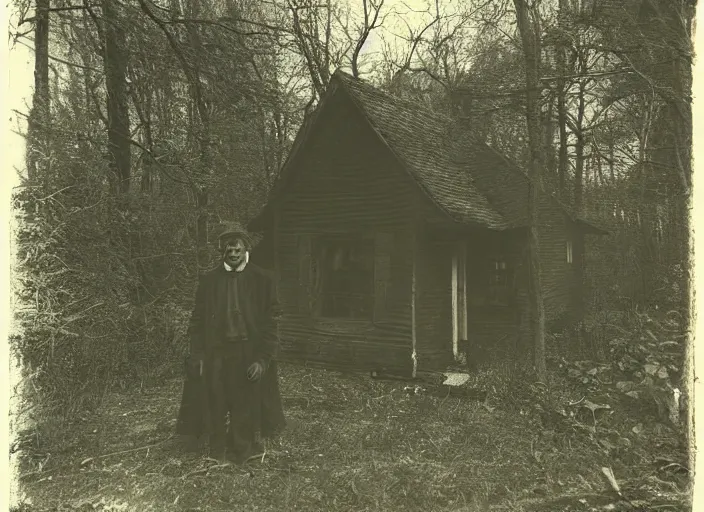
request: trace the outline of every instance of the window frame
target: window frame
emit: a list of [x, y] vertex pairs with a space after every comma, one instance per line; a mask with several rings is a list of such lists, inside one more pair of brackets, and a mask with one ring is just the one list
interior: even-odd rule
[[510, 305], [512, 289], [512, 269], [507, 257], [504, 255], [489, 255], [490, 269], [488, 273], [487, 296], [487, 305], [502, 306], [506, 306]]
[[515, 280], [517, 268], [517, 263], [513, 256], [502, 251], [492, 251], [483, 254], [477, 258], [468, 261], [467, 294], [467, 303], [470, 308], [503, 308], [512, 306], [515, 294]]
[[[327, 322], [335, 322], [366, 323], [374, 321], [376, 296], [375, 283], [376, 274], [375, 255], [376, 249], [374, 236], [370, 234], [352, 233], [327, 233], [311, 236], [311, 287], [316, 290], [316, 301], [311, 313], [316, 320]], [[366, 291], [361, 293], [352, 291], [330, 290], [325, 288], [329, 285], [331, 272], [328, 264], [330, 256], [326, 255], [326, 262], [320, 262], [324, 251], [329, 251], [331, 247], [350, 252], [361, 252], [365, 260], [361, 266], [368, 272]], [[356, 297], [362, 299], [364, 315], [354, 316], [354, 307], [348, 306], [347, 315], [329, 314], [325, 311], [325, 305], [329, 303], [331, 296], [352, 298]], [[347, 269], [343, 274], [350, 273], [354, 276], [356, 269]], [[351, 280], [359, 280], [359, 274]]]

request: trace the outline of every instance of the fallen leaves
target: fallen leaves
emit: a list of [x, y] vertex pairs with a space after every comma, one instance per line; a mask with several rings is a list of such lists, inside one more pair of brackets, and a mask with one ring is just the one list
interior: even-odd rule
[[[624, 468], [623, 455], [642, 450], [652, 434], [651, 429], [629, 422], [620, 435], [639, 433], [632, 450], [624, 449], [618, 438], [609, 434], [604, 426], [575, 429], [576, 418], [554, 410], [551, 429], [546, 429], [507, 409], [504, 402], [492, 399], [491, 405], [452, 398], [434, 397], [428, 392], [416, 396], [403, 393], [404, 383], [373, 383], [315, 372], [315, 385], [325, 391], [319, 398], [314, 389], [294, 368], [285, 367], [283, 391], [287, 397], [305, 390], [312, 395], [308, 406], [287, 407], [290, 426], [269, 452], [263, 465], [255, 464], [249, 474], [238, 467], [194, 456], [188, 459], [176, 447], [151, 445], [152, 453], [147, 460], [144, 447], [111, 453], [109, 461], [90, 451], [61, 452], [62, 461], [71, 462], [67, 472], [55, 473], [53, 484], [32, 482], [34, 495], [45, 493], [43, 504], [55, 504], [56, 495], [79, 497], [89, 485], [105, 496], [115, 496], [121, 486], [132, 510], [225, 510], [263, 510], [291, 510], [296, 503], [306, 510], [364, 509], [379, 510], [452, 509], [464, 503], [460, 493], [472, 488], [481, 499], [503, 507], [525, 497], [541, 511], [558, 510], [544, 506], [555, 499], [555, 492], [571, 496], [567, 510], [587, 510], [576, 499], [582, 498], [595, 510], [623, 510], [612, 494], [600, 488], [600, 468], [610, 463], [618, 473], [620, 490], [630, 497], [635, 471]], [[588, 416], [610, 413], [603, 398], [590, 394], [577, 403], [569, 403], [581, 394], [557, 404], [569, 411]], [[105, 445], [129, 448], [147, 443], [145, 436], [99, 427]], [[177, 387], [161, 389], [163, 405], [146, 414], [143, 421], [156, 425], [172, 412]], [[106, 462], [124, 461], [124, 472], [102, 467]], [[111, 415], [101, 410], [106, 426], [126, 411], [122, 409]], [[600, 439], [611, 445], [606, 459], [603, 442], [596, 450], [593, 441]], [[662, 462], [667, 474], [675, 473], [674, 461]], [[223, 503], [203, 502], [203, 496], [222, 497]], [[144, 399], [134, 399], [134, 410], [145, 409]], [[500, 495], [495, 491], [509, 481], [512, 489]], [[87, 437], [96, 423], [75, 434]], [[577, 475], [587, 467], [590, 472], [582, 482]], [[652, 489], [662, 490], [666, 485], [653, 480]], [[670, 448], [652, 447], [653, 453], [666, 453]], [[530, 452], [526, 439], [537, 439]], [[359, 444], [367, 435], [371, 440]]]
[[587, 408], [589, 410], [593, 413], [594, 413], [599, 410], [607, 410], [611, 409], [611, 406], [607, 404], [599, 404], [592, 402], [589, 400], [584, 400], [584, 401], [581, 405], [581, 407]]
[[608, 467], [602, 467], [601, 472], [610, 486], [613, 491], [620, 497], [622, 497], [621, 489], [617, 481], [612, 468]]

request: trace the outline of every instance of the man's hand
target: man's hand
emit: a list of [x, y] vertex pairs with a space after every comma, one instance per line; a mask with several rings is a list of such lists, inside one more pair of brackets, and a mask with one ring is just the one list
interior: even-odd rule
[[259, 362], [255, 362], [251, 365], [250, 365], [247, 371], [247, 375], [248, 379], [253, 381], [258, 380], [261, 376], [264, 370], [263, 365]]

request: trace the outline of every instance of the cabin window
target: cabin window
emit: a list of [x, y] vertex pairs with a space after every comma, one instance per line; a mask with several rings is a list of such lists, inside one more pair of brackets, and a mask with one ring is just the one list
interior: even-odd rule
[[504, 258], [493, 258], [491, 262], [489, 277], [488, 298], [490, 303], [500, 305], [507, 305], [510, 297], [510, 291], [509, 266]]
[[468, 304], [473, 307], [490, 306], [510, 306], [513, 300], [514, 288], [514, 278], [515, 268], [513, 262], [505, 254], [485, 255], [475, 255], [468, 260], [467, 277], [467, 292]]
[[573, 263], [573, 245], [571, 240], [567, 240], [566, 243], [566, 257], [568, 265]]
[[314, 239], [313, 252], [313, 278], [315, 291], [314, 312], [318, 317], [357, 320], [372, 320], [374, 311], [374, 239], [361, 237], [325, 236]]

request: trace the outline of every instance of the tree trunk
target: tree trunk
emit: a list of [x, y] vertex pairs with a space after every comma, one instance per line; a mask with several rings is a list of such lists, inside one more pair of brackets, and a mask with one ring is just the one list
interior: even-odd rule
[[[49, 54], [48, 48], [49, 40], [49, 16], [50, 0], [37, 0], [36, 5], [35, 38], [35, 65], [34, 72], [35, 86], [31, 110], [28, 121], [26, 163], [29, 182], [34, 182], [40, 179], [39, 159], [47, 157], [50, 122]], [[48, 179], [48, 176], [42, 176], [43, 179]]]
[[658, 119], [657, 104], [654, 100], [644, 95], [643, 123], [640, 129], [638, 155], [638, 179], [639, 191], [637, 211], [638, 215], [638, 227], [641, 237], [638, 255], [638, 262], [641, 284], [640, 296], [638, 302], [643, 305], [647, 305], [654, 290], [654, 284], [655, 254], [653, 250], [651, 227], [651, 209], [653, 208], [654, 194], [648, 187], [657, 182], [657, 178], [649, 161], [649, 156], [652, 151], [654, 131], [657, 136], [656, 128]]
[[105, 43], [104, 64], [106, 79], [108, 131], [108, 152], [110, 156], [110, 165], [112, 173], [112, 186], [114, 195], [124, 195], [129, 192], [131, 169], [130, 122], [128, 102], [128, 89], [126, 77], [127, 65], [127, 58], [126, 35], [123, 22], [118, 15], [118, 4], [113, 0], [104, 0], [103, 5]]
[[[692, 90], [692, 24], [694, 17], [696, 4], [696, 0], [679, 0], [671, 2], [671, 8], [676, 44], [672, 51], [672, 72], [669, 77], [673, 81], [672, 86], [676, 98], [671, 107], [674, 129], [674, 150], [683, 194], [676, 194], [672, 201], [672, 211], [670, 216], [681, 221], [675, 223], [677, 232], [675, 238], [679, 243], [674, 243], [677, 263], [686, 268], [691, 260], [688, 253], [690, 249], [688, 241], [691, 222], [687, 213], [691, 209], [692, 197], [691, 191], [692, 181], [692, 137], [693, 123], [690, 99]], [[683, 368], [684, 388], [689, 407], [685, 416], [685, 429], [689, 451], [689, 467], [693, 469], [695, 451], [693, 394], [694, 390], [693, 343], [691, 338], [686, 348]], [[685, 279], [686, 297], [691, 297], [690, 290], [692, 283], [690, 279]]]
[[554, 110], [555, 98], [550, 98], [543, 122], [544, 128], [543, 132], [544, 138], [544, 153], [546, 156], [546, 169], [550, 185], [550, 189], [553, 191], [556, 183], [556, 177], [558, 177], [558, 193], [559, 191], [559, 180], [557, 168], [557, 161], [555, 157], [554, 144], [554, 138], [556, 126], [554, 122]]
[[[195, 108], [195, 114], [196, 126], [194, 131], [199, 145], [200, 174], [197, 186], [196, 197], [197, 206], [196, 237], [198, 260], [198, 267], [205, 268], [208, 264], [208, 233], [209, 179], [212, 172], [210, 117], [201, 83], [201, 68], [199, 64], [209, 57], [204, 50], [199, 28], [193, 24], [187, 26], [188, 42], [195, 53], [196, 59], [189, 65], [192, 78], [190, 82], [190, 96]], [[193, 0], [189, 14], [194, 18], [198, 18], [200, 14], [200, 0]], [[183, 70], [188, 74], [188, 70]]]
[[609, 138], [609, 173], [611, 184], [615, 185], [616, 180], [615, 173], [615, 147], [616, 143], [613, 136]]
[[539, 29], [536, 16], [531, 20], [532, 14], [525, 0], [514, 0], [518, 27], [523, 47], [526, 82], [526, 113], [530, 150], [529, 185], [529, 206], [530, 218], [529, 241], [530, 276], [530, 300], [535, 372], [539, 381], [546, 383], [547, 377], [545, 349], [545, 314], [542, 293], [539, 245], [539, 212], [541, 181], [541, 174], [544, 166], [541, 144], [542, 140], [540, 119], [539, 88], [540, 50]]
[[[583, 214], [583, 199], [585, 159], [584, 154], [586, 135], [583, 128], [585, 113], [585, 84], [583, 80], [579, 84], [577, 117], [574, 136], [576, 136], [575, 155], [574, 207], [575, 212], [579, 215]], [[584, 316], [583, 291], [584, 277], [584, 237], [577, 232], [573, 239], [573, 258], [572, 262], [573, 270], [572, 299], [572, 320], [577, 342], [581, 349], [581, 326]], [[586, 59], [580, 56], [580, 73], [586, 73]]]
[[674, 96], [669, 103], [674, 130], [674, 155], [684, 197], [689, 197], [692, 180], [691, 174], [692, 170], [691, 160], [692, 132], [691, 88], [692, 84], [692, 57], [693, 51], [691, 33], [691, 27], [694, 14], [694, 2], [687, 0], [671, 1], [671, 6], [665, 8], [671, 13], [672, 20], [670, 24], [673, 28], [673, 39], [670, 52], [672, 67], [669, 77]]
[[567, 0], [560, 0], [559, 14], [560, 38], [556, 54], [556, 64], [558, 76], [557, 87], [557, 105], [559, 140], [559, 145], [558, 168], [559, 194], [562, 199], [566, 194], [566, 180], [568, 165], [568, 149], [566, 103], [567, 88], [565, 78], [567, 74], [564, 38], [566, 37], [568, 9]]

